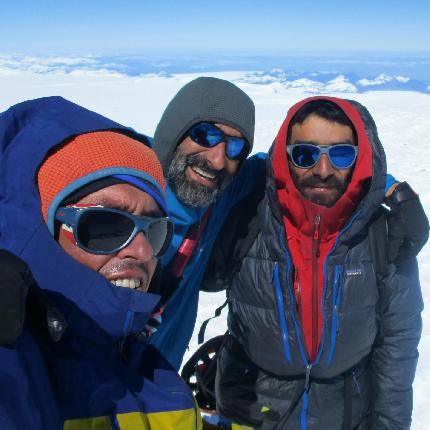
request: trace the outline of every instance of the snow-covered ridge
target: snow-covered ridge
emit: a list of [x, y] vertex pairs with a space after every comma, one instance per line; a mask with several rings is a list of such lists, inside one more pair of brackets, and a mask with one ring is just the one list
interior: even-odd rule
[[215, 59], [211, 62], [207, 58], [192, 56], [188, 58], [138, 55], [134, 56], [99, 56], [95, 55], [77, 56], [4, 55], [0, 54], [0, 75], [18, 75], [24, 73], [106, 77], [157, 77], [170, 78], [179, 73], [197, 73], [206, 75], [219, 71], [220, 67], [228, 67], [228, 70], [242, 70], [241, 76], [236, 82], [273, 86], [279, 85], [286, 89], [312, 94], [337, 93], [361, 93], [377, 90], [413, 91], [430, 94], [430, 76], [421, 73], [418, 80], [414, 71], [406, 68], [399, 72], [399, 65], [394, 62], [381, 62], [376, 69], [368, 70], [368, 61], [363, 57], [363, 68], [357, 68], [357, 64], [344, 60], [333, 60], [322, 62], [309, 61], [306, 65], [292, 62], [288, 69], [280, 67], [264, 70], [266, 61], [257, 58], [252, 61], [232, 60]]
[[288, 89], [296, 89], [306, 93], [316, 93], [320, 94], [329, 93], [360, 93], [378, 90], [394, 90], [415, 91], [424, 93], [428, 93], [430, 87], [423, 82], [406, 76], [383, 73], [374, 77], [361, 77], [351, 73], [331, 72], [296, 72], [286, 71], [279, 69], [275, 69], [268, 71], [247, 73], [239, 82], [266, 85], [277, 83]]
[[0, 76], [3, 75], [19, 74], [25, 72], [30, 72], [40, 74], [69, 74], [79, 76], [121, 77], [141, 75], [148, 76], [157, 76], [166, 77], [171, 75], [163, 71], [148, 73], [139, 73], [127, 63], [127, 57], [124, 57], [123, 61], [115, 61], [108, 57], [90, 56], [75, 56], [71, 57], [63, 56], [34, 56], [4, 55], [0, 54]]

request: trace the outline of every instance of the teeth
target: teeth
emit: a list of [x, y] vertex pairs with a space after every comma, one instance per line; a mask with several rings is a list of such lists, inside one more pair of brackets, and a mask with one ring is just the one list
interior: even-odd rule
[[209, 173], [197, 167], [192, 167], [193, 171], [194, 171], [201, 176], [205, 177], [204, 178], [212, 180], [215, 179], [216, 175], [212, 174]]
[[124, 278], [122, 279], [118, 279], [111, 281], [111, 283], [119, 287], [134, 289], [138, 288], [140, 285], [140, 279], [128, 278]]

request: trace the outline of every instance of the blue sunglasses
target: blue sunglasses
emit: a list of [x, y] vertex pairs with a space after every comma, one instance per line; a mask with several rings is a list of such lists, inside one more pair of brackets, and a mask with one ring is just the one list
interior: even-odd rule
[[201, 122], [192, 126], [188, 134], [195, 143], [207, 148], [211, 148], [222, 142], [226, 142], [225, 153], [228, 158], [234, 160], [240, 160], [246, 158], [249, 152], [250, 146], [246, 139], [227, 135], [220, 129], [211, 123]]
[[307, 144], [296, 144], [292, 145], [287, 145], [287, 152], [292, 162], [296, 167], [309, 169], [315, 166], [319, 161], [322, 155], [326, 154], [332, 166], [338, 169], [345, 169], [351, 167], [355, 162], [357, 155], [358, 147], [350, 144], [321, 145]]
[[101, 207], [61, 207], [57, 210], [55, 218], [62, 223], [72, 227], [75, 241], [78, 246], [89, 253], [98, 254], [110, 254], [115, 253], [128, 246], [137, 234], [141, 231], [143, 231], [148, 242], [152, 248], [154, 256], [159, 257], [166, 251], [170, 243], [173, 232], [173, 223], [166, 217], [161, 217], [157, 218], [153, 217], [137, 216], [131, 214], [117, 209]]

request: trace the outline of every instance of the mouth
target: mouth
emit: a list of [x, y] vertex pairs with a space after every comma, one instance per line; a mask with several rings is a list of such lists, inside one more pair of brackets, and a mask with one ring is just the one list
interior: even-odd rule
[[216, 179], [216, 175], [212, 173], [210, 173], [196, 166], [190, 166], [191, 169], [198, 175], [204, 178], [212, 181]]
[[187, 169], [189, 178], [195, 182], [207, 187], [215, 187], [218, 179], [216, 174], [207, 171], [196, 166], [192, 166], [190, 165]]
[[326, 193], [331, 192], [335, 189], [334, 187], [320, 186], [311, 186], [308, 188], [315, 192]]
[[109, 279], [110, 282], [114, 285], [118, 287], [132, 289], [132, 290], [146, 292], [148, 288], [148, 283], [146, 279], [139, 277], [141, 278], [133, 277], [120, 277], [122, 278]]

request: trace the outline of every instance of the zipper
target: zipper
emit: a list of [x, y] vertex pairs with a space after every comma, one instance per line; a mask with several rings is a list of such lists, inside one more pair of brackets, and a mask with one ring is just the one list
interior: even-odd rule
[[300, 416], [300, 424], [301, 430], [306, 430], [307, 426], [307, 422], [308, 402], [308, 395], [310, 387], [310, 375], [312, 368], [313, 365], [308, 363], [306, 366], [305, 371], [305, 385], [303, 395], [303, 401], [302, 408]]
[[284, 236], [284, 231], [283, 227], [280, 227], [279, 234], [280, 242], [284, 252], [285, 257], [287, 264], [287, 288], [290, 299], [290, 311], [293, 321], [294, 326], [294, 330], [297, 340], [299, 346], [300, 354], [305, 365], [308, 363], [308, 353], [304, 339], [303, 332], [300, 324], [297, 318], [297, 314], [294, 291], [293, 280], [293, 266], [292, 261], [285, 243]]
[[333, 290], [333, 298], [332, 302], [333, 306], [332, 325], [331, 332], [331, 344], [329, 352], [327, 359], [327, 363], [330, 364], [332, 361], [334, 353], [337, 334], [339, 329], [338, 316], [340, 301], [342, 285], [342, 265], [335, 265], [335, 272]]
[[319, 246], [320, 237], [319, 236], [319, 231], [321, 219], [320, 214], [316, 214], [314, 221], [314, 230], [312, 244], [312, 342], [311, 361], [313, 362], [317, 356], [318, 348], [318, 268]]
[[301, 322], [303, 317], [302, 313], [301, 294], [301, 288], [298, 271], [296, 268], [293, 268], [293, 279], [294, 293], [296, 304], [296, 311], [299, 316]]
[[286, 315], [283, 296], [279, 278], [279, 267], [278, 262], [275, 262], [274, 269], [272, 276], [274, 282], [276, 299], [278, 308], [282, 338], [282, 341], [284, 349], [284, 354], [287, 362], [291, 362], [291, 353], [289, 344], [288, 331], [286, 320]]

